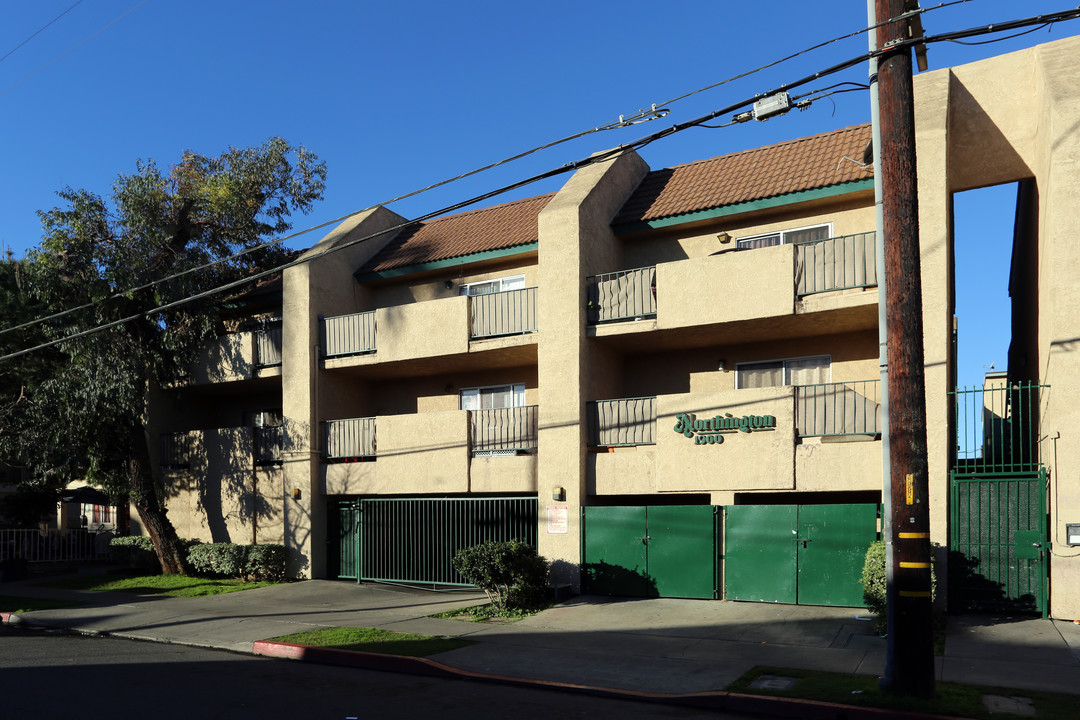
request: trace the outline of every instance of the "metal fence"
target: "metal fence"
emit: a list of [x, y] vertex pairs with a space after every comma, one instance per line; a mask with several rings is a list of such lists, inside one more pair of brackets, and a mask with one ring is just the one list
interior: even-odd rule
[[452, 567], [451, 560], [459, 550], [490, 540], [497, 541], [519, 539], [535, 547], [537, 540], [537, 498], [360, 499], [359, 548], [360, 567], [357, 573], [359, 580], [470, 586], [468, 582]]
[[877, 434], [881, 432], [880, 409], [880, 380], [870, 380], [795, 386], [796, 408], [796, 430], [799, 437], [829, 436], [858, 434]]
[[254, 454], [256, 464], [264, 465], [269, 464], [280, 464], [283, 460], [282, 454], [283, 450], [284, 429], [282, 425], [254, 427]]
[[283, 334], [281, 325], [279, 320], [277, 323], [271, 324], [259, 329], [255, 333], [255, 367], [269, 367], [282, 365], [282, 340]]
[[1008, 384], [1003, 379], [1000, 385], [958, 389], [950, 394], [954, 402], [954, 422], [957, 453], [954, 470], [965, 473], [988, 473], [1031, 472], [1041, 465], [1039, 441], [1040, 435], [1040, 405], [1042, 389], [1048, 387], [1031, 382]]
[[536, 315], [536, 296], [537, 288], [532, 287], [470, 296], [471, 338], [479, 338], [535, 332], [537, 328]]
[[64, 530], [60, 529], [37, 530], [27, 529], [0, 529], [0, 560], [21, 559], [31, 562], [56, 562], [94, 559], [108, 555], [108, 540], [115, 535], [112, 533], [90, 533], [83, 529]]
[[192, 434], [184, 432], [164, 433], [160, 436], [160, 466], [167, 469], [184, 469], [189, 467], [194, 454], [195, 444], [195, 439]]
[[477, 410], [470, 411], [470, 443], [473, 454], [482, 453], [514, 452], [525, 450], [532, 450], [537, 447], [538, 407], [533, 405], [508, 408]]
[[376, 324], [374, 311], [365, 312], [341, 316], [323, 318], [322, 325], [324, 357], [335, 357], [376, 352]]
[[367, 458], [376, 457], [376, 417], [366, 417], [328, 421], [324, 423], [324, 458], [331, 460]]
[[875, 243], [876, 236], [874, 232], [863, 233], [796, 244], [796, 278], [797, 294], [801, 296], [834, 290], [875, 286], [877, 282]]
[[656, 396], [606, 400], [587, 403], [589, 438], [589, 444], [594, 447], [649, 445], [655, 444], [656, 408]]
[[588, 318], [590, 323], [600, 323], [656, 316], [656, 273], [655, 266], [594, 275], [587, 278], [587, 302]]

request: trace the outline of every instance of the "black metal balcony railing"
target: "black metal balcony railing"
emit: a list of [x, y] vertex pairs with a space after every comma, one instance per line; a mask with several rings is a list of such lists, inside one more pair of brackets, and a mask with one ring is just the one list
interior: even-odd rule
[[835, 290], [868, 287], [877, 285], [875, 242], [875, 232], [862, 233], [795, 244], [796, 262], [795, 266], [797, 295], [802, 296]]
[[162, 468], [178, 470], [189, 468], [194, 452], [194, 438], [190, 433], [179, 432], [177, 433], [163, 433], [160, 437], [160, 464]]
[[656, 396], [647, 397], [627, 398], [589, 402], [587, 406], [589, 437], [589, 445], [595, 447], [606, 447], [648, 445], [655, 444], [656, 408]]
[[376, 324], [374, 311], [365, 312], [341, 316], [322, 318], [322, 328], [324, 356], [328, 358], [376, 352]]
[[254, 428], [254, 457], [256, 464], [262, 465], [279, 464], [283, 461], [284, 428], [281, 424]]
[[276, 323], [269, 324], [255, 331], [254, 337], [255, 341], [255, 350], [254, 365], [259, 368], [280, 366], [282, 361], [282, 329], [280, 321]]
[[324, 457], [328, 460], [350, 460], [376, 457], [376, 417], [367, 417], [327, 421], [324, 425]]
[[537, 406], [526, 406], [470, 411], [470, 445], [473, 454], [495, 454], [534, 450], [537, 446], [538, 410]]
[[1008, 384], [1003, 381], [1000, 385], [958, 389], [950, 394], [954, 402], [954, 424], [956, 436], [956, 455], [954, 470], [964, 473], [1026, 473], [1037, 469], [1041, 463], [1040, 444], [1040, 408], [1042, 390], [1048, 386], [1032, 382]]
[[652, 317], [656, 316], [656, 270], [654, 266], [600, 274], [586, 278], [588, 320], [591, 324]]
[[796, 410], [796, 432], [801, 437], [852, 435], [875, 435], [880, 433], [880, 380], [841, 382], [795, 386]]
[[537, 328], [536, 315], [536, 296], [537, 288], [532, 287], [471, 296], [469, 297], [470, 311], [470, 337], [474, 339], [535, 332]]

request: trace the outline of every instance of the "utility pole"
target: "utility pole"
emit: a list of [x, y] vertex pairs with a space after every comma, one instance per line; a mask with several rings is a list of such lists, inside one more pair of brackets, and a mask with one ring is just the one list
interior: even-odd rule
[[886, 23], [877, 29], [877, 45], [886, 51], [878, 60], [879, 123], [886, 296], [887, 353], [891, 520], [885, 528], [892, 547], [889, 598], [892, 690], [900, 694], [926, 698], [934, 696], [933, 624], [931, 591], [929, 501], [921, 283], [911, 45], [902, 44], [910, 40], [908, 19], [885, 22], [919, 6], [910, 0], [876, 0], [876, 23]]

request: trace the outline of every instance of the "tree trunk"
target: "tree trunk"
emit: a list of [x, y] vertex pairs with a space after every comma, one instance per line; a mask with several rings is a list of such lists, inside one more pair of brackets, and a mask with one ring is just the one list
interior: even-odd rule
[[139, 424], [133, 428], [133, 446], [139, 455], [129, 460], [129, 471], [130, 493], [143, 525], [152, 541], [164, 574], [185, 574], [188, 569], [186, 554], [174, 527], [168, 518], [162, 494], [153, 479], [150, 469], [149, 453], [144, 432]]

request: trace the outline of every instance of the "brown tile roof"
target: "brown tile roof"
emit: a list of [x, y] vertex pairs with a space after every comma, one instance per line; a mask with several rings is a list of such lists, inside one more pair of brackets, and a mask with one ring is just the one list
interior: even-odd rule
[[865, 148], [872, 136], [869, 124], [841, 129], [826, 133], [650, 172], [613, 220], [614, 225], [654, 220], [858, 180], [872, 177], [872, 169], [844, 160], [845, 156], [861, 162]]
[[405, 229], [361, 268], [359, 273], [379, 272], [416, 264], [449, 259], [487, 251], [504, 249], [536, 242], [538, 238], [538, 226], [537, 217], [553, 196], [549, 194], [439, 218]]

